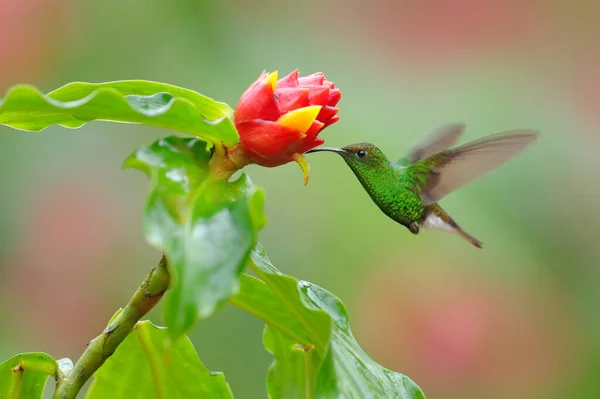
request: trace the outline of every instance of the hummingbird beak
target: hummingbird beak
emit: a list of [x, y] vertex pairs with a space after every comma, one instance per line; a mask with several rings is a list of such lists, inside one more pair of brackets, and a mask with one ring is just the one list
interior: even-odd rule
[[306, 152], [307, 154], [310, 153], [324, 151], [337, 153], [341, 154], [346, 153], [346, 151], [340, 148], [326, 147], [318, 147], [320, 148], [315, 148], [310, 150]]

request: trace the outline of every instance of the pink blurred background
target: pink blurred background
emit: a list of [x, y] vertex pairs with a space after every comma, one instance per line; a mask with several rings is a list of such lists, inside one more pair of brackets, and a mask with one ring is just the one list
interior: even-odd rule
[[[397, 158], [422, 133], [444, 122], [467, 122], [466, 140], [505, 129], [528, 127], [543, 130], [541, 141], [502, 169], [443, 200], [444, 207], [464, 227], [486, 243], [486, 249], [478, 252], [454, 237], [434, 232], [414, 237], [382, 215], [338, 158], [312, 157], [311, 183], [305, 188], [296, 165], [273, 169], [250, 168], [253, 180], [266, 188], [269, 224], [260, 238], [275, 264], [285, 272], [320, 285], [337, 294], [346, 303], [356, 337], [375, 360], [414, 379], [430, 398], [599, 398], [600, 382], [596, 376], [600, 360], [600, 268], [599, 159], [596, 153], [600, 138], [600, 2], [588, 1], [446, 0], [257, 2], [174, 1], [170, 2], [0, 0], [0, 90], [25, 81], [48, 91], [72, 80], [93, 81], [142, 78], [186, 86], [232, 104], [263, 69], [278, 69], [284, 74], [297, 67], [305, 74], [321, 70], [342, 89], [341, 122], [326, 131], [325, 138], [330, 146], [370, 140]], [[141, 237], [141, 213], [147, 180], [134, 172], [118, 170], [125, 155], [169, 132], [138, 126], [94, 123], [79, 130], [52, 128], [37, 135], [0, 127], [0, 357], [23, 351], [43, 350], [56, 357], [80, 355], [86, 342], [99, 332], [118, 306], [122, 306], [159, 255]], [[209, 368], [224, 371], [238, 398], [265, 397], [264, 380], [271, 357], [261, 348], [261, 323], [229, 306], [193, 331], [192, 340]], [[160, 311], [151, 316], [160, 323]]]

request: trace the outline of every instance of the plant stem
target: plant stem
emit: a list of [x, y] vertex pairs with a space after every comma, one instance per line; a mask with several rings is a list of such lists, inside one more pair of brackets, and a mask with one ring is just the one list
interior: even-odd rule
[[21, 394], [22, 381], [23, 377], [23, 373], [22, 360], [21, 360], [18, 365], [12, 368], [12, 372], [11, 381], [9, 385], [9, 389], [8, 391], [7, 398], [12, 399], [19, 399]]
[[305, 348], [304, 352], [305, 368], [305, 387], [306, 399], [312, 399], [313, 397], [312, 386], [310, 378], [311, 362], [311, 358], [312, 354], [310, 350]]
[[139, 320], [155, 306], [169, 287], [170, 279], [164, 255], [158, 265], [151, 269], [145, 279], [124, 309], [118, 313], [101, 334], [88, 343], [87, 348], [72, 369], [65, 378], [58, 380], [53, 399], [74, 399], [85, 383], [102, 364], [110, 357], [129, 334]]
[[211, 175], [222, 179], [227, 180], [238, 170], [251, 163], [250, 161], [241, 148], [241, 144], [240, 144], [232, 149], [227, 148], [221, 144], [216, 144], [213, 148], [213, 153], [209, 163]]

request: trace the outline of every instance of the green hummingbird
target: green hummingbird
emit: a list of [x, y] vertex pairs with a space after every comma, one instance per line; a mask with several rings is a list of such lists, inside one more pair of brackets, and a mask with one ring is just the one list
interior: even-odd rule
[[330, 151], [341, 155], [375, 203], [387, 216], [406, 227], [414, 234], [418, 234], [421, 229], [434, 229], [456, 233], [476, 247], [483, 248], [483, 243], [463, 230], [442, 208], [438, 203], [443, 197], [470, 182], [489, 173], [537, 139], [539, 132], [532, 130], [513, 130], [495, 134], [452, 148], [464, 130], [465, 124], [452, 123], [438, 127], [421, 139], [413, 144], [409, 152], [397, 162], [390, 161], [381, 150], [371, 143], [358, 143], [339, 148], [319, 147], [306, 152]]

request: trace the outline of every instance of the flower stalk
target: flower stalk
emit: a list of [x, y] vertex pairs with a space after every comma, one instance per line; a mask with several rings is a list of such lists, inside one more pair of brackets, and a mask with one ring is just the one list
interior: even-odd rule
[[251, 163], [251, 161], [243, 151], [235, 150], [232, 151], [227, 147], [223, 145], [215, 145], [212, 150], [213, 152], [209, 163], [210, 171], [211, 171], [210, 175], [218, 179], [228, 180], [235, 172], [241, 169], [245, 166]]

